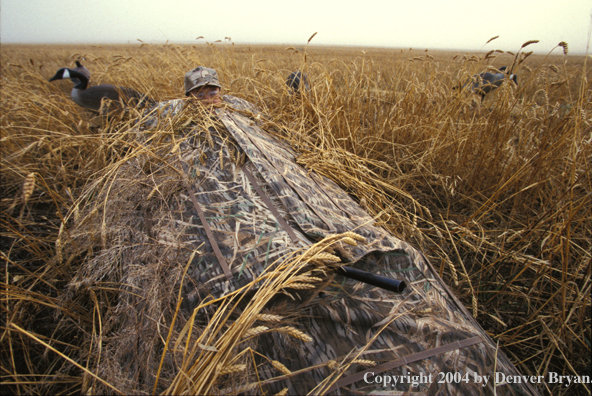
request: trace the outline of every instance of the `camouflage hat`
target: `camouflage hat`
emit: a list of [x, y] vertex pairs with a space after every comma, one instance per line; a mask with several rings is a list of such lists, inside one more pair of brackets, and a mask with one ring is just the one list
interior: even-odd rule
[[184, 84], [186, 96], [189, 96], [189, 92], [194, 89], [207, 85], [215, 86], [222, 88], [219, 82], [217, 72], [213, 69], [208, 68], [200, 66], [185, 74]]

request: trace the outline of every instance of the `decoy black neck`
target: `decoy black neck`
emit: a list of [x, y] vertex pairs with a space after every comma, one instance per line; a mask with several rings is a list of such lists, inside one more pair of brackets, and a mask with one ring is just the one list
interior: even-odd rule
[[79, 80], [79, 83], [74, 86], [75, 89], [81, 89], [83, 90], [87, 88], [89, 80], [87, 76], [84, 74], [72, 69], [66, 69], [64, 72], [64, 77], [62, 78], [75, 78]]

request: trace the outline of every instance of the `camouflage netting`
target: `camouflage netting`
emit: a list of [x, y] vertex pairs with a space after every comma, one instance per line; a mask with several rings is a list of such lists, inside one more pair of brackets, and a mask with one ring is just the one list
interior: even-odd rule
[[[335, 394], [389, 390], [431, 395], [474, 395], [495, 393], [492, 380], [485, 386], [474, 382], [474, 375], [494, 377], [495, 372], [520, 375], [450, 291], [420, 252], [374, 225], [367, 213], [333, 182], [297, 165], [294, 151], [260, 128], [262, 118], [251, 105], [236, 98], [225, 97], [227, 104], [211, 113], [197, 104], [185, 105], [178, 101], [163, 105], [138, 129], [138, 153], [106, 171], [101, 180], [87, 189], [86, 206], [72, 212], [72, 227], [62, 233], [64, 256], [86, 257], [69, 286], [69, 299], [92, 299], [97, 288], [114, 292], [114, 306], [97, 306], [100, 334], [85, 341], [88, 366], [102, 381], [88, 375], [87, 392], [151, 393], [224, 394], [248, 393]], [[335, 269], [342, 264], [405, 281], [407, 289], [400, 295], [337, 275]], [[408, 383], [388, 387], [355, 379], [369, 368], [378, 375], [431, 377], [432, 381], [415, 386]], [[537, 394], [528, 384], [503, 384], [495, 389], [498, 395]], [[469, 374], [471, 381], [438, 383], [440, 373]], [[256, 187], [260, 188], [289, 227], [280, 223]], [[410, 358], [381, 372], [379, 366], [405, 357]], [[218, 248], [231, 273], [228, 278], [214, 249]], [[449, 349], [430, 355], [430, 350], [451, 344]], [[480, 337], [469, 346], [454, 343]], [[200, 219], [202, 210], [213, 239]], [[425, 358], [411, 359], [423, 350], [428, 352]], [[248, 172], [254, 176], [256, 183], [249, 181]]]

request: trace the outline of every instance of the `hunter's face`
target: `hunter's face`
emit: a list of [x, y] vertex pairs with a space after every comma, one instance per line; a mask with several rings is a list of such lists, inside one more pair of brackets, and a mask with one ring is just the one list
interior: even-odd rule
[[221, 88], [209, 85], [207, 85], [191, 90], [190, 92], [191, 96], [201, 101], [208, 103], [212, 103], [212, 104], [221, 102], [220, 93], [220, 89]]

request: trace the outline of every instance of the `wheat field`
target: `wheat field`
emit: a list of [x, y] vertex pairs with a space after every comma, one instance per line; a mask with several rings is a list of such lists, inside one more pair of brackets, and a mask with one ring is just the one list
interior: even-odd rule
[[[592, 68], [584, 56], [570, 54], [566, 42], [548, 50], [548, 56], [529, 52], [535, 43], [528, 42], [521, 48], [496, 49], [494, 40], [480, 52], [345, 47], [236, 45], [231, 43], [192, 45], [129, 45], [47, 46], [1, 45], [1, 187], [2, 327], [1, 346], [2, 394], [51, 394], [92, 393], [87, 384], [96, 374], [86, 368], [87, 354], [101, 351], [82, 351], [82, 338], [101, 336], [99, 319], [106, 321], [119, 285], [110, 284], [74, 304], [64, 304], [65, 288], [82, 259], [75, 254], [65, 254], [69, 219], [78, 215], [81, 192], [107, 169], [137, 149], [134, 121], [141, 114], [136, 110], [107, 117], [80, 108], [70, 100], [71, 81], [47, 82], [60, 67], [72, 67], [78, 59], [92, 72], [91, 84], [110, 83], [133, 88], [161, 101], [183, 97], [183, 75], [198, 64], [217, 69], [224, 92], [253, 102], [268, 116], [268, 126], [298, 151], [300, 164], [334, 180], [368, 211], [380, 225], [423, 252], [481, 325], [524, 375], [546, 375], [550, 370], [564, 375], [589, 375], [591, 370], [592, 146]], [[478, 72], [509, 65], [518, 76], [518, 87], [506, 83], [483, 99], [463, 90], [453, 89]], [[285, 78], [293, 70], [303, 70], [309, 77], [311, 90], [297, 100], [286, 90]], [[537, 384], [542, 395], [592, 395], [590, 385]]]

